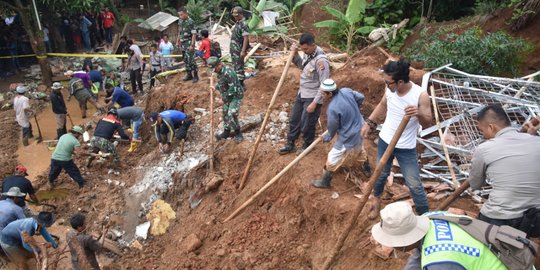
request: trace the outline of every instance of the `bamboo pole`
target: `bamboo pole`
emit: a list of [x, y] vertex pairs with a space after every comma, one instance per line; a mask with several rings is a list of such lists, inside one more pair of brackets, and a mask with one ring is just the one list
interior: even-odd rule
[[262, 123], [256, 140], [249, 158], [248, 162], [246, 166], [241, 180], [240, 189], [243, 189], [250, 171], [258, 146], [263, 135], [270, 116], [272, 107], [273, 107], [282, 86], [286, 76], [288, 72], [289, 67], [296, 53], [296, 49], [291, 50], [288, 58], [282, 73], [280, 80], [277, 85], [269, 105]]
[[246, 63], [249, 59], [256, 51], [261, 45], [261, 43], [257, 43], [247, 54], [244, 59], [244, 63]]
[[466, 190], [470, 187], [470, 184], [468, 180], [465, 180], [462, 185], [457, 189], [443, 202], [438, 206], [437, 211], [443, 211], [453, 202]]
[[439, 119], [437, 101], [436, 103], [435, 96], [435, 90], [433, 85], [430, 86], [431, 98], [433, 107], [437, 126], [441, 144], [442, 144], [443, 150], [445, 155], [445, 159], [451, 175], [452, 181], [453, 182], [455, 187], [459, 189], [460, 185], [456, 178], [455, 173], [453, 167], [453, 165], [449, 156], [448, 148], [445, 141], [444, 135], [442, 131]]
[[233, 218], [241, 211], [250, 204], [260, 195], [283, 176], [283, 175], [295, 165], [313, 149], [317, 144], [321, 142], [323, 137], [329, 132], [326, 131], [318, 138], [307, 148], [273, 178], [268, 182], [258, 191], [243, 204], [238, 208], [229, 216], [223, 221], [226, 222]]
[[210, 113], [210, 134], [209, 153], [209, 159], [210, 173], [214, 173], [214, 91], [214, 80], [212, 72], [210, 75], [210, 109], [209, 107]]
[[332, 252], [328, 258], [321, 269], [325, 270], [329, 269], [333, 262], [335, 258], [341, 249], [350, 232], [355, 224], [358, 217], [367, 202], [376, 182], [380, 175], [389, 158], [394, 150], [397, 143], [409, 121], [410, 116], [405, 115], [402, 120], [386, 150], [381, 158], [378, 162], [374, 172], [371, 177], [367, 185], [366, 192], [362, 197], [355, 209], [352, 217], [346, 227], [344, 232], [340, 236]]

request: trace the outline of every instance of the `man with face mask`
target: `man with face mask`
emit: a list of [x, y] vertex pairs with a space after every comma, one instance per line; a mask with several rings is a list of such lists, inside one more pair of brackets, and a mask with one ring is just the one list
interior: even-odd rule
[[365, 139], [370, 132], [375, 130], [382, 117], [386, 116], [379, 135], [377, 154], [377, 162], [382, 157], [394, 135], [405, 114], [411, 117], [405, 129], [399, 139], [395, 147], [374, 187], [374, 201], [370, 210], [369, 218], [373, 219], [377, 217], [380, 207], [380, 198], [384, 190], [385, 184], [391, 168], [394, 157], [398, 160], [401, 172], [410, 191], [417, 213], [421, 215], [429, 210], [426, 194], [420, 179], [416, 147], [416, 137], [420, 126], [427, 127], [431, 125], [432, 113], [428, 94], [424, 89], [409, 80], [409, 63], [403, 59], [396, 61], [391, 61], [384, 65], [382, 76], [386, 86], [384, 95], [362, 128], [361, 133]]
[[518, 227], [525, 212], [529, 209], [535, 209], [540, 207], [540, 182], [538, 178], [540, 171], [538, 164], [540, 160], [540, 137], [518, 132], [517, 129], [511, 127], [510, 120], [502, 107], [497, 105], [487, 105], [478, 114], [478, 127], [487, 141], [479, 145], [474, 152], [469, 177], [470, 186], [474, 189], [479, 189], [486, 184], [486, 179], [489, 178], [492, 189], [488, 201], [482, 206], [478, 219], [482, 220], [495, 225], [508, 225], [519, 229]]

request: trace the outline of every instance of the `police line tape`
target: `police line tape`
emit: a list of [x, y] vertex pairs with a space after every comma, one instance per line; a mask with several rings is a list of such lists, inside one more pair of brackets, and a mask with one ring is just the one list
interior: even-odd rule
[[[27, 57], [46, 58], [47, 56], [58, 57], [80, 57], [84, 58], [88, 57], [105, 58], [128, 58], [129, 56], [125, 54], [83, 54], [63, 53], [47, 53], [44, 55], [37, 56], [36, 54], [17, 55], [15, 56], [0, 56], [0, 59], [13, 58], [23, 58]], [[166, 58], [173, 57], [184, 57], [181, 55], [164, 55], [166, 56], [162, 56]], [[148, 58], [151, 56], [147, 55], [142, 55], [143, 58]]]

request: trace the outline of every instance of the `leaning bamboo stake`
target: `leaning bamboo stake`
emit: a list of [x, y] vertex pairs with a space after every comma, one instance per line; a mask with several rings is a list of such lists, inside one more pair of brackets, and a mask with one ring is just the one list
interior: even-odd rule
[[459, 188], [460, 185], [456, 178], [455, 173], [453, 167], [453, 165], [449, 156], [448, 148], [445, 141], [445, 137], [442, 131], [439, 119], [437, 101], [436, 103], [435, 96], [435, 90], [433, 85], [430, 86], [431, 98], [433, 107], [437, 126], [441, 144], [442, 144], [443, 150], [445, 155], [445, 159], [451, 175], [452, 181], [454, 184], [455, 188]]
[[329, 132], [326, 131], [318, 138], [307, 148], [273, 178], [268, 182], [258, 191], [243, 204], [238, 208], [229, 216], [223, 221], [226, 222], [233, 218], [241, 211], [250, 204], [260, 195], [283, 176], [283, 175], [295, 165], [313, 149], [317, 144], [321, 142], [323, 137]]
[[209, 155], [209, 159], [210, 173], [214, 173], [214, 91], [214, 83], [213, 74], [210, 74], [210, 103], [209, 107], [210, 113], [210, 130]]
[[296, 48], [295, 50], [291, 50], [288, 58], [282, 73], [280, 80], [277, 85], [269, 105], [262, 123], [256, 140], [249, 158], [248, 162], [246, 166], [241, 180], [240, 189], [243, 189], [250, 171], [258, 146], [263, 135], [270, 116], [272, 107], [273, 107], [282, 86], [286, 76], [288, 72], [289, 67], [296, 53]]
[[468, 180], [465, 180], [462, 185], [458, 188], [443, 202], [437, 207], [437, 211], [445, 211], [448, 206], [453, 202], [466, 190], [470, 187], [470, 184]]
[[367, 185], [366, 192], [362, 197], [356, 207], [352, 217], [346, 227], [344, 232], [340, 236], [332, 252], [328, 258], [321, 269], [325, 270], [329, 269], [333, 262], [335, 258], [341, 249], [350, 232], [355, 224], [358, 217], [367, 202], [376, 182], [380, 175], [390, 156], [394, 150], [397, 143], [410, 119], [410, 116], [405, 115], [402, 120], [386, 150], [381, 158], [378, 162], [374, 172], [371, 177]]
[[247, 54], [244, 59], [244, 63], [248, 61], [249, 59], [256, 51], [261, 45], [261, 43], [257, 43]]
[[225, 8], [222, 13], [218, 22], [215, 24], [214, 25], [211, 30], [210, 36], [214, 35], [213, 34], [216, 30], [218, 26], [221, 22], [227, 10], [227, 8]]

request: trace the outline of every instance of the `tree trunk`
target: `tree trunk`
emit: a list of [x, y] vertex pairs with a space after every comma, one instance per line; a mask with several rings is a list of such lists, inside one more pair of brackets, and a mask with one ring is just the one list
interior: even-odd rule
[[53, 40], [55, 45], [53, 51], [54, 52], [67, 52], [64, 40], [57, 26], [53, 24], [50, 24], [55, 26], [53, 26], [49, 28], [51, 34], [53, 38], [50, 37], [51, 43]]
[[516, 6], [515, 9], [521, 9], [521, 13], [524, 14], [512, 21], [511, 26], [512, 31], [517, 31], [524, 28], [526, 26], [536, 17], [539, 12], [540, 14], [540, 0], [528, 0], [523, 6], [522, 8]]
[[42, 73], [42, 83], [48, 86], [52, 85], [52, 71], [49, 65], [46, 54], [46, 48], [45, 44], [43, 40], [43, 33], [38, 29], [36, 21], [35, 15], [31, 6], [23, 6], [21, 0], [17, 0], [16, 4], [21, 12], [21, 16], [22, 25], [29, 38], [30, 44], [35, 54]]

